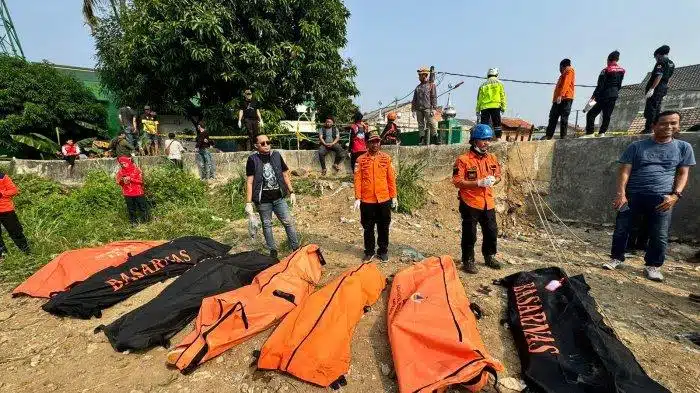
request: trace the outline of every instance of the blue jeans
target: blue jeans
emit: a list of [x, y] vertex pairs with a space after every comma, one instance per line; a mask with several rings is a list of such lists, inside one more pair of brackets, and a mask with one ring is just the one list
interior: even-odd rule
[[205, 180], [214, 178], [214, 166], [213, 159], [211, 154], [208, 150], [204, 149], [200, 149], [198, 152], [199, 157], [201, 161], [201, 165], [200, 170], [201, 179]]
[[272, 251], [277, 251], [277, 246], [274, 239], [272, 228], [272, 217], [273, 211], [284, 227], [286, 232], [289, 244], [292, 250], [299, 249], [299, 242], [297, 233], [295, 227], [294, 221], [285, 198], [281, 198], [269, 203], [262, 203], [258, 204], [258, 208], [263, 228], [263, 232], [268, 249]]
[[668, 241], [668, 234], [671, 221], [672, 209], [664, 212], [657, 212], [655, 207], [664, 201], [664, 195], [640, 195], [634, 194], [628, 196], [629, 209], [623, 212], [617, 213], [615, 228], [612, 239], [611, 258], [623, 261], [625, 260], [624, 255], [629, 235], [635, 222], [634, 218], [638, 215], [642, 216], [646, 221], [648, 228], [649, 243], [645, 255], [645, 264], [648, 266], [655, 266], [659, 267], [663, 265]]

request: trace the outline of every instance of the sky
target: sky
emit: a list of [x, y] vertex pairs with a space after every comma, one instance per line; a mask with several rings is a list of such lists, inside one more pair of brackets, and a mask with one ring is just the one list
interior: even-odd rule
[[[357, 82], [361, 95], [355, 99], [363, 111], [375, 109], [380, 101], [385, 105], [409, 93], [417, 85], [416, 68], [434, 65], [438, 71], [482, 75], [491, 67], [498, 67], [503, 78], [534, 80], [555, 82], [559, 75], [558, 64], [565, 57], [570, 58], [576, 71], [576, 82], [582, 84], [594, 84], [611, 50], [621, 51], [621, 65], [627, 70], [625, 84], [639, 83], [653, 66], [652, 52], [661, 44], [671, 45], [671, 59], [679, 66], [700, 63], [700, 42], [697, 29], [700, 1], [694, 0], [591, 0], [576, 2], [557, 0], [508, 0], [492, 1], [470, 0], [445, 0], [435, 3], [422, 0], [345, 0], [351, 15], [348, 25], [348, 44], [342, 53], [352, 59], [358, 68]], [[81, 0], [6, 0], [27, 58], [33, 61], [47, 60], [60, 64], [91, 67], [96, 63], [94, 43], [81, 15]], [[551, 104], [552, 86], [523, 85], [505, 82], [508, 99], [507, 116], [520, 117], [540, 125], [545, 123]], [[459, 118], [474, 118], [476, 96], [480, 80], [446, 76], [439, 88], [440, 93], [451, 83], [465, 82], [452, 96]], [[593, 90], [589, 88], [577, 88], [574, 109], [582, 109]], [[443, 95], [439, 104], [444, 105], [447, 97]]]

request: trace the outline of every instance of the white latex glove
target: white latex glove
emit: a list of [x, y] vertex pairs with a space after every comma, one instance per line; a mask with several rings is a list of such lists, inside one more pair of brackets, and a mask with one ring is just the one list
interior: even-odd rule
[[398, 206], [398, 202], [397, 198], [393, 198], [391, 202], [391, 205], [392, 209], [396, 209]]
[[496, 183], [497, 179], [493, 176], [487, 176], [485, 180], [487, 181], [487, 185], [488, 187], [492, 187]]
[[562, 99], [561, 95], [560, 97], [557, 97], [556, 102], [557, 104], [561, 104], [562, 100]]
[[254, 215], [254, 206], [252, 202], [248, 202], [250, 203], [246, 203], [245, 208], [245, 212], [250, 216]]
[[242, 128], [242, 124], [241, 120], [238, 120], [238, 127], [239, 129]]
[[646, 94], [645, 97], [648, 99], [652, 97], [654, 93], [655, 90], [654, 89], [650, 89]]
[[259, 124], [261, 128], [264, 127], [264, 121], [261, 119], [260, 118]]
[[294, 207], [295, 207], [297, 202], [296, 195], [293, 193], [291, 193], [289, 198], [291, 206]]
[[490, 187], [490, 181], [487, 176], [487, 178], [485, 178], [477, 180], [477, 186], [480, 187], [485, 188]]
[[360, 207], [361, 203], [361, 200], [357, 199], [356, 199], [353, 206], [353, 211], [357, 211]]

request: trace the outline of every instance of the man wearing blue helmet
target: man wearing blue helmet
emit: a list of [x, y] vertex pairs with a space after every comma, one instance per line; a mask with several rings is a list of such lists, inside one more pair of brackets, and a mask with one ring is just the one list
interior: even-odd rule
[[473, 128], [470, 138], [471, 147], [468, 152], [458, 157], [454, 165], [452, 181], [458, 190], [459, 208], [462, 220], [462, 236], [461, 240], [462, 260], [462, 268], [466, 273], [474, 274], [478, 272], [475, 263], [474, 253], [477, 231], [477, 222], [481, 227], [483, 236], [482, 251], [486, 266], [495, 269], [500, 269], [501, 265], [496, 258], [498, 229], [496, 221], [494, 193], [492, 187], [501, 180], [501, 170], [497, 157], [488, 152], [489, 145], [494, 136], [492, 128], [486, 124], [478, 124]]

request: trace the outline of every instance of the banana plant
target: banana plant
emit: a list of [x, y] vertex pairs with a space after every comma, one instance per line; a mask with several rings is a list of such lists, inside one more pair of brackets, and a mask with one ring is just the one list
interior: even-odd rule
[[14, 134], [10, 136], [14, 141], [25, 145], [35, 149], [39, 152], [43, 160], [45, 154], [54, 155], [60, 150], [60, 146], [55, 142], [49, 138], [43, 135], [35, 133], [29, 133], [31, 134], [17, 135]]

